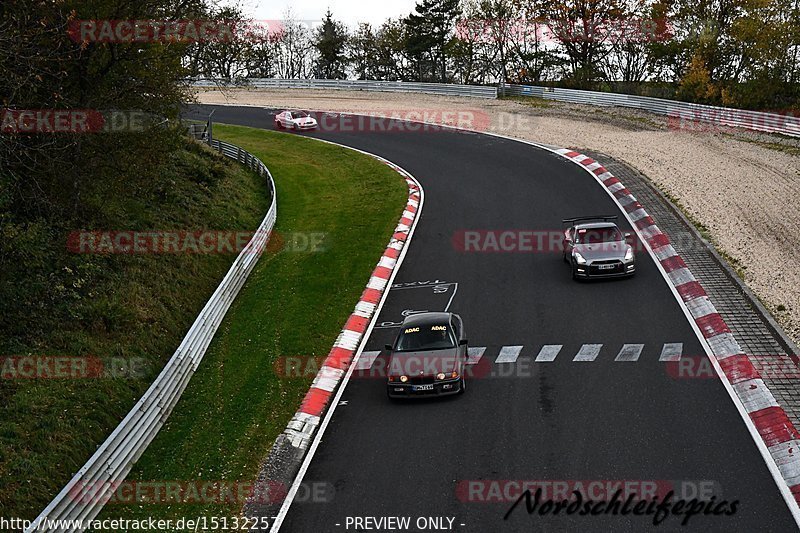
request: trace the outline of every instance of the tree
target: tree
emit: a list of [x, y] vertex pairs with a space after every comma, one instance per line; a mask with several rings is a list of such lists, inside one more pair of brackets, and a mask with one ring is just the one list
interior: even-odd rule
[[603, 67], [606, 79], [628, 82], [641, 82], [647, 79], [653, 74], [654, 66], [654, 57], [651, 51], [652, 43], [659, 39], [663, 39], [667, 35], [662, 21], [655, 16], [651, 0], [630, 0], [625, 8], [624, 20], [620, 20], [617, 26], [609, 29], [611, 33], [609, 41], [610, 49], [609, 54], [603, 59]]
[[700, 55], [694, 56], [686, 73], [681, 80], [676, 94], [678, 98], [691, 102], [707, 104], [713, 104], [719, 99], [719, 87], [714, 84], [704, 61]]
[[606, 31], [609, 24], [617, 24], [624, 21], [626, 16], [623, 0], [542, 0], [537, 6], [545, 17], [552, 32], [568, 59], [569, 69], [564, 75], [579, 87], [587, 87], [593, 81], [602, 77], [601, 63], [610, 51], [611, 32]]
[[[160, 19], [189, 20], [207, 17], [207, 9], [201, 0], [66, 0], [59, 2], [40, 0], [8, 0], [0, 4], [0, 98], [3, 108], [38, 109], [142, 110], [164, 118], [177, 118], [182, 104], [192, 99], [186, 79], [190, 73], [184, 61], [188, 46], [185, 42], [104, 42], [70, 32], [71, 25], [81, 20], [147, 20]], [[170, 155], [177, 133], [165, 128], [154, 128], [147, 131], [108, 135], [65, 134], [0, 135], [0, 181], [17, 218], [22, 219], [45, 213], [61, 216], [72, 215], [88, 207], [83, 199], [115, 188], [121, 180], [134, 185], [145, 179], [144, 172], [135, 172], [144, 152], [154, 163]]]
[[347, 44], [348, 58], [356, 79], [363, 80], [372, 80], [379, 79], [378, 64], [379, 55], [377, 37], [370, 23], [360, 23], [355, 31], [350, 37]]
[[315, 76], [324, 79], [339, 79], [344, 78], [347, 61], [345, 50], [348, 40], [347, 28], [340, 22], [333, 20], [332, 13], [328, 9], [320, 27], [315, 31], [314, 44], [318, 54], [315, 66]]
[[508, 83], [508, 58], [510, 43], [513, 37], [512, 33], [518, 31], [521, 26], [517, 14], [516, 6], [509, 0], [479, 0], [480, 13], [486, 24], [486, 32], [494, 54], [493, 62], [497, 67], [496, 75], [502, 83]]
[[416, 64], [417, 76], [419, 80], [439, 81], [444, 82], [448, 81], [447, 70], [447, 58], [446, 47], [452, 35], [456, 19], [461, 15], [461, 8], [458, 0], [422, 0], [415, 5], [415, 11], [403, 20], [408, 31], [406, 43], [406, 49]]
[[274, 28], [255, 26], [255, 24], [250, 32], [251, 45], [245, 60], [246, 64], [247, 76], [253, 78], [270, 78], [276, 76], [277, 72], [277, 64], [280, 53], [280, 33], [276, 33]]
[[466, 84], [475, 83], [484, 80], [483, 63], [483, 51], [486, 45], [485, 32], [485, 23], [476, 15], [477, 11], [475, 5], [471, 2], [466, 2], [464, 7], [465, 17], [457, 21], [456, 26], [455, 36], [449, 43], [447, 52], [451, 59], [455, 78], [459, 83]]
[[510, 47], [510, 65], [513, 76], [512, 81], [520, 83], [538, 83], [551, 76], [554, 72], [563, 62], [554, 47], [548, 45], [546, 38], [548, 28], [540, 11], [539, 2], [527, 0], [513, 0], [516, 23], [509, 43]]
[[228, 25], [232, 30], [232, 38], [223, 40], [203, 41], [191, 44], [187, 51], [188, 63], [192, 76], [210, 78], [221, 78], [234, 81], [245, 77], [248, 73], [248, 59], [252, 56], [255, 43], [259, 39], [258, 31], [252, 19], [245, 16], [241, 9], [237, 7], [224, 7], [208, 13], [208, 18]]
[[309, 28], [295, 18], [294, 14], [291, 10], [287, 10], [280, 30], [275, 32], [274, 41], [276, 52], [276, 72], [279, 77], [288, 79], [309, 78], [312, 72], [312, 52], [314, 48], [311, 38], [311, 33]]
[[401, 20], [389, 19], [381, 25], [376, 34], [376, 79], [393, 81], [414, 79], [409, 73], [410, 69], [409, 65], [410, 61], [407, 52], [407, 27]]
[[669, 41], [654, 47], [654, 56], [659, 67], [669, 65], [673, 80], [679, 82], [679, 96], [684, 99], [738, 107], [767, 108], [799, 107], [796, 77], [800, 13], [797, 0], [702, 0], [690, 3], [682, 0], [666, 1], [661, 2], [673, 27], [674, 37]]

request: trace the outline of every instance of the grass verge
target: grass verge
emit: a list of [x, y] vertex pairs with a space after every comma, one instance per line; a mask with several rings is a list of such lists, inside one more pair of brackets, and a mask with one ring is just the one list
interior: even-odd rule
[[[266, 163], [275, 177], [278, 197], [277, 235], [296, 246], [265, 253], [228, 313], [200, 367], [169, 420], [127, 479], [132, 483], [188, 483], [201, 482], [250, 483], [255, 479], [260, 463], [297, 408], [313, 377], [284, 379], [274, 369], [282, 357], [313, 357], [326, 355], [360, 295], [405, 206], [407, 190], [404, 180], [388, 167], [367, 156], [299, 136], [235, 126], [215, 125], [215, 136], [245, 148]], [[127, 518], [238, 515], [243, 502], [235, 499], [221, 502], [107, 504], [102, 516]], [[323, 234], [322, 252], [302, 251], [304, 235]]]
[[[220, 230], [253, 231], [271, 203], [264, 179], [206, 148], [177, 135], [175, 149], [163, 163], [147, 162], [150, 166], [139, 174], [153, 177], [152, 186], [128, 181], [108, 187], [95, 198], [84, 198], [84, 202], [96, 205], [94, 218], [44, 219], [26, 225], [9, 223], [0, 215], [0, 266], [4, 297], [0, 299], [0, 363], [0, 516], [33, 519], [106, 438], [157, 375], [233, 261], [234, 254], [77, 254], [67, 251], [67, 236], [75, 230], [126, 231]], [[32, 366], [46, 357], [91, 357], [104, 362], [103, 374], [70, 372], [60, 378], [42, 378], [45, 366], [32, 377]]]
[[549, 108], [553, 106], [552, 101], [546, 99], [533, 96], [512, 96], [508, 95], [506, 96], [499, 96], [498, 99], [511, 101], [519, 103], [528, 107], [539, 108]]

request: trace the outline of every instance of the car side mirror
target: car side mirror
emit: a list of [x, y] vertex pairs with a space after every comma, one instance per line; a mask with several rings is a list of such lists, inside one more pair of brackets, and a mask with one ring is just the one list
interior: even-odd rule
[[633, 234], [629, 232], [625, 232], [627, 233], [624, 233], [625, 240], [628, 242], [632, 241], [633, 237]]
[[463, 339], [459, 341], [459, 346], [464, 346], [468, 345], [468, 341], [467, 339]]
[[387, 351], [391, 351], [392, 349], [392, 345], [390, 344], [385, 344], [385, 348]]

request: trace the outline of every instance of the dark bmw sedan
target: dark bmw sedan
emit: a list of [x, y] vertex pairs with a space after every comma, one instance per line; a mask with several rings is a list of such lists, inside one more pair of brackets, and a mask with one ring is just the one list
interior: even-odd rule
[[406, 318], [401, 327], [400, 332], [394, 344], [385, 346], [389, 351], [388, 370], [388, 397], [393, 398], [426, 397], [460, 394], [465, 391], [464, 370], [468, 355], [468, 346], [461, 317], [453, 313], [430, 312], [416, 314]]

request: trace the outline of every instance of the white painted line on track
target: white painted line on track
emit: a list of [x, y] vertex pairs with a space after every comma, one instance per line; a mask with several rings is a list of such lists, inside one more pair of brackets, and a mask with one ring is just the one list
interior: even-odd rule
[[478, 363], [482, 357], [487, 347], [468, 347], [468, 359], [466, 363], [468, 365], [473, 365]]
[[454, 283], [454, 289], [452, 294], [444, 311], [448, 312], [454, 298], [457, 292], [458, 288], [458, 282]]
[[599, 354], [603, 344], [583, 344], [580, 349], [572, 361], [594, 361]]
[[495, 363], [514, 363], [517, 359], [523, 347], [524, 346], [503, 346], [500, 351]]
[[672, 361], [680, 361], [683, 351], [683, 343], [667, 343], [663, 346], [659, 361], [667, 362]]
[[438, 287], [443, 287], [453, 285], [457, 285], [457, 282], [443, 282], [439, 283], [430, 283], [409, 285], [405, 284], [396, 284], [389, 289], [393, 291], [411, 289], [420, 289], [427, 288], [432, 289]]
[[633, 362], [638, 361], [645, 344], [624, 344], [622, 348], [616, 357], [614, 361], [621, 362]]
[[535, 362], [551, 362], [555, 360], [563, 345], [544, 345], [535, 359]]
[[[331, 420], [357, 364], [376, 324], [384, 304], [391, 291], [386, 289], [382, 294], [374, 314], [355, 352], [353, 361], [338, 388], [317, 430], [305, 456], [298, 472], [270, 528], [270, 533], [277, 533], [280, 529], [296, 496], [301, 484], [318, 448], [326, 429]], [[407, 254], [424, 206], [424, 188], [414, 179], [419, 191], [419, 208], [408, 233], [405, 244], [401, 250], [394, 269], [386, 283], [391, 287]], [[327, 140], [317, 139], [321, 142], [342, 147], [371, 156], [380, 161], [389, 162], [384, 158], [363, 150]], [[400, 166], [390, 163], [392, 167], [404, 176], [414, 177]]]

